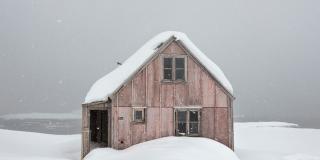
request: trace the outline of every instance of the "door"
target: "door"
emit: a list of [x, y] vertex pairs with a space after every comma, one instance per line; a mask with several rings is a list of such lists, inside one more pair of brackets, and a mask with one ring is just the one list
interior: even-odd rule
[[108, 111], [106, 110], [91, 110], [90, 113], [90, 141], [96, 145], [94, 146], [105, 147], [108, 145]]
[[175, 126], [176, 136], [199, 136], [200, 121], [200, 113], [198, 109], [179, 109], [175, 111]]

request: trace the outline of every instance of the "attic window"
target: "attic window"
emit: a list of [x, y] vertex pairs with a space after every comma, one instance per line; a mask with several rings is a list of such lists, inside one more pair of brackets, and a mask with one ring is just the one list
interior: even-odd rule
[[164, 57], [163, 60], [163, 80], [166, 81], [185, 81], [186, 69], [185, 65], [186, 63], [186, 57], [184, 56], [175, 56], [177, 57], [172, 56], [174, 57]]

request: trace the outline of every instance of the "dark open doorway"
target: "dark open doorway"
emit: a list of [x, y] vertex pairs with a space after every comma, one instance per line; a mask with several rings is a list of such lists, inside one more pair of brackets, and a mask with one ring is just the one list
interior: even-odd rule
[[108, 145], [108, 111], [106, 110], [91, 110], [90, 113], [90, 140], [93, 148], [98, 147], [107, 147]]

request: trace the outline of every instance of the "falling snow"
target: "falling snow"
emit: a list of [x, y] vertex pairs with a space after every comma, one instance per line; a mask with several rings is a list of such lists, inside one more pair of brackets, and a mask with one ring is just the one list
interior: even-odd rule
[[60, 85], [64, 83], [64, 81], [63, 80], [59, 80], [58, 83], [59, 85], [60, 83]]
[[58, 23], [62, 23], [64, 21], [60, 19], [57, 19], [56, 22]]

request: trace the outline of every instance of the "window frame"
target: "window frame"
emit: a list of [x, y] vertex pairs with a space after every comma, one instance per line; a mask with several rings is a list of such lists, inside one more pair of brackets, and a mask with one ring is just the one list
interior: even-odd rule
[[[174, 124], [175, 136], [181, 136], [192, 137], [196, 137], [201, 135], [201, 113], [202, 109], [200, 108], [193, 108], [185, 107], [187, 108], [182, 107], [178, 107], [174, 109]], [[186, 116], [186, 131], [185, 135], [180, 135], [177, 130], [178, 123], [177, 116], [179, 111], [185, 111], [187, 112]], [[190, 133], [190, 112], [192, 112], [193, 111], [197, 111], [198, 113], [198, 133]]]
[[[169, 54], [163, 54], [161, 57], [161, 62], [160, 66], [161, 72], [161, 82], [168, 83], [172, 83], [172, 82], [176, 83], [187, 82], [187, 77], [188, 77], [187, 73], [188, 68], [187, 64], [188, 60], [188, 56], [187, 55], [175, 54], [167, 55]], [[180, 79], [176, 79], [176, 58], [183, 58], [184, 60], [184, 80]], [[164, 79], [164, 59], [167, 58], [172, 58], [172, 79]]]
[[[144, 123], [145, 121], [146, 114], [145, 116], [146, 113], [145, 111], [146, 109], [146, 107], [133, 107], [132, 110], [132, 121], [135, 123]], [[142, 111], [142, 119], [136, 119], [136, 118], [135, 114], [136, 116], [136, 111]]]

